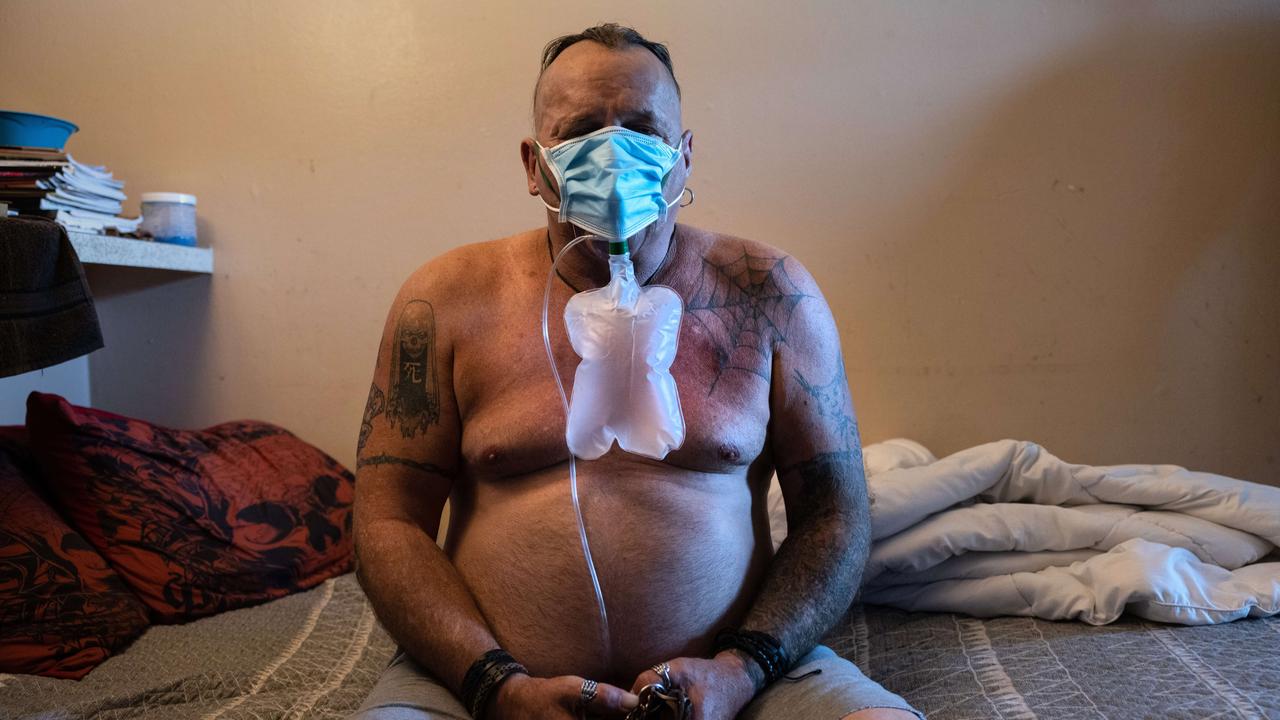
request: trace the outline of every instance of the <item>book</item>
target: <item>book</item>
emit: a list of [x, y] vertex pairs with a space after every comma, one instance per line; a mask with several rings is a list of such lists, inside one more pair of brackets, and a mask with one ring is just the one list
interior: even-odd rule
[[0, 167], [25, 168], [30, 168], [51, 167], [56, 168], [68, 166], [69, 162], [56, 160], [41, 160], [19, 159], [5, 159], [0, 161]]
[[35, 148], [11, 146], [0, 146], [0, 160], [12, 159], [17, 160], [44, 160], [65, 161], [67, 157], [65, 151], [43, 148]]

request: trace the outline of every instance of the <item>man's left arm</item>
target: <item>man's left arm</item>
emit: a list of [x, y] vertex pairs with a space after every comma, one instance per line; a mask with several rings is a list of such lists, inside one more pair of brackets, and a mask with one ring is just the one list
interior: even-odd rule
[[809, 274], [792, 259], [786, 259], [790, 276], [809, 292], [796, 308], [785, 341], [775, 346], [771, 392], [770, 446], [786, 508], [789, 534], [778, 550], [760, 591], [743, 624], [743, 630], [764, 632], [777, 639], [792, 663], [808, 653], [846, 612], [857, 590], [871, 544], [869, 500], [858, 427], [845, 372], [838, 331], [827, 304]]
[[[786, 324], [775, 333], [771, 371], [769, 443], [787, 510], [788, 532], [740, 629], [767, 634], [777, 640], [792, 664], [808, 653], [846, 612], [856, 592], [870, 548], [869, 502], [858, 429], [844, 370], [839, 335], [827, 303], [808, 272], [796, 260], [785, 258], [785, 272], [802, 294]], [[673, 677], [677, 666], [703, 710], [699, 718], [733, 717], [763, 686], [765, 674], [744, 650], [727, 650], [706, 662], [673, 661]]]
[[[856, 592], [870, 548], [869, 501], [857, 424], [846, 377], [838, 332], [827, 303], [807, 271], [792, 258], [785, 259], [787, 274], [805, 294], [796, 306], [785, 331], [775, 344], [772, 363], [770, 445], [787, 512], [788, 534], [774, 558], [754, 603], [740, 629], [765, 633], [777, 640], [792, 664], [808, 653], [846, 612]], [[759, 665], [737, 652], [758, 688], [764, 677]]]

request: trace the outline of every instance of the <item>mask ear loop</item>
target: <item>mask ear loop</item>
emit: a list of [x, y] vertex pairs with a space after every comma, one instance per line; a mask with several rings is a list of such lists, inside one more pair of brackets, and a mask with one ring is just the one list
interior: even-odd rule
[[[602, 656], [607, 663], [610, 659], [612, 647], [605, 603], [589, 544], [579, 500], [575, 457], [570, 450], [569, 459], [570, 493], [577, 523], [584, 557], [597, 601], [601, 630]], [[606, 241], [606, 239], [591, 235], [583, 235], [573, 239], [554, 257], [545, 287], [541, 318], [541, 329], [547, 356], [561, 400], [567, 424], [569, 412], [569, 405], [567, 397], [550, 343], [548, 318], [550, 293], [556, 277], [558, 264], [570, 249], [586, 240]]]
[[[666, 210], [669, 209], [679, 203], [679, 207], [687, 207], [693, 204], [695, 195], [693, 190], [687, 184], [687, 176], [685, 177], [686, 184], [679, 195], [674, 199], [668, 202], [663, 210], [662, 216], [665, 219]], [[665, 184], [667, 177], [674, 168], [674, 163], [672, 169], [666, 173], [662, 179]], [[689, 196], [689, 202], [682, 202], [686, 191]], [[676, 149], [678, 153], [683, 147], [684, 139], [682, 135], [680, 148]], [[677, 156], [676, 163], [679, 164], [679, 156]]]
[[545, 149], [535, 140], [535, 145], [539, 151], [535, 161], [541, 175], [548, 188], [555, 188], [556, 195], [559, 202], [559, 207], [553, 207], [540, 197], [540, 199], [548, 210], [557, 213], [557, 221], [563, 224], [566, 220], [565, 207], [562, 193], [563, 183], [558, 180], [559, 176], [553, 164], [552, 173], [558, 178], [554, 182], [547, 174], [545, 167]]
[[[670, 201], [663, 199], [664, 203], [660, 210], [658, 222], [665, 221], [668, 211], [679, 203], [679, 207], [686, 207], [692, 203], [693, 191], [686, 186], [678, 196]], [[680, 202], [684, 197], [686, 191], [690, 194], [690, 201], [687, 203]]]

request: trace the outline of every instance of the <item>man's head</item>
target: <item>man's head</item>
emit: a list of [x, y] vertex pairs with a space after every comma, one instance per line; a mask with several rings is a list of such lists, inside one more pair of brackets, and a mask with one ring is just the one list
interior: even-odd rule
[[530, 195], [541, 195], [552, 205], [558, 205], [558, 189], [548, 184], [546, 176], [538, 169], [538, 152], [533, 140], [547, 148], [608, 126], [618, 126], [656, 137], [681, 151], [683, 156], [668, 181], [673, 194], [683, 188], [691, 162], [691, 134], [682, 132], [679, 86], [674, 76], [670, 56], [665, 46], [648, 40], [633, 29], [610, 23], [552, 40], [543, 51], [541, 70], [534, 93], [534, 137], [523, 141], [521, 149]]
[[679, 117], [680, 88], [674, 74], [674, 70], [669, 51], [664, 44], [648, 40], [634, 29], [613, 23], [605, 23], [585, 30], [580, 33], [561, 36], [551, 41], [544, 47], [538, 79], [535, 85], [533, 103], [534, 109], [535, 131], [540, 110], [540, 97], [544, 78], [550, 68], [565, 50], [580, 43], [589, 42], [614, 51], [645, 50], [664, 67], [674, 93], [676, 118]]

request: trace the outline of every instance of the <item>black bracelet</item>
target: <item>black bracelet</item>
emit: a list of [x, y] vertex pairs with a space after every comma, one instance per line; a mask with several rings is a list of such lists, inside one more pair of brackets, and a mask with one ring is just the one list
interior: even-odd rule
[[759, 665], [764, 675], [764, 686], [766, 687], [782, 677], [790, 668], [791, 664], [786, 651], [778, 640], [769, 634], [757, 631], [725, 629], [716, 634], [713, 645], [715, 654], [730, 649], [736, 649], [745, 652]]
[[471, 665], [464, 677], [461, 689], [461, 698], [473, 718], [480, 719], [488, 701], [502, 683], [513, 674], [528, 674], [527, 669], [519, 663], [507, 652], [499, 648], [487, 652]]

